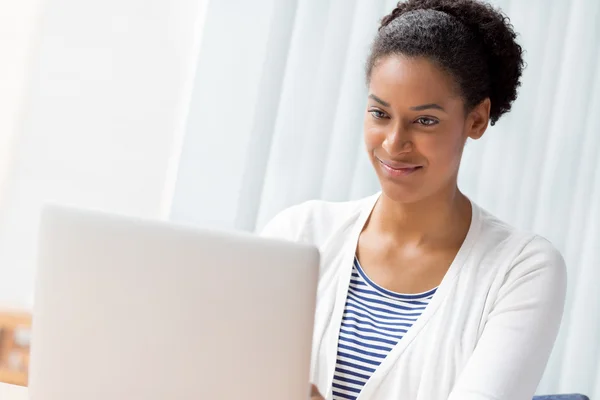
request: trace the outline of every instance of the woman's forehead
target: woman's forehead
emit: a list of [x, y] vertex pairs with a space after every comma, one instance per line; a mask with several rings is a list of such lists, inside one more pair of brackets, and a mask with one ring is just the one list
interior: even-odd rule
[[379, 60], [373, 68], [369, 85], [370, 93], [389, 103], [434, 103], [456, 100], [457, 95], [452, 77], [432, 62], [423, 57], [409, 57], [393, 55]]

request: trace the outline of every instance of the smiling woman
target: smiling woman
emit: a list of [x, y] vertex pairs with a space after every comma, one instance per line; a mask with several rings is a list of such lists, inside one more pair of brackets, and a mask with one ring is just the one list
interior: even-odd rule
[[[478, 140], [507, 111], [515, 100], [523, 66], [522, 51], [507, 17], [487, 4], [476, 0], [409, 0], [401, 3], [383, 20], [367, 62], [368, 101], [364, 118], [364, 138], [368, 155], [381, 184], [381, 194], [350, 203], [310, 202], [284, 210], [265, 227], [264, 235], [315, 244], [321, 249], [322, 259], [313, 347], [312, 380], [319, 392], [329, 399], [504, 400], [531, 400], [543, 372], [559, 328], [564, 302], [566, 278], [564, 261], [558, 251], [542, 237], [513, 228], [479, 207], [458, 189], [457, 179], [466, 140]], [[312, 397], [321, 398], [315, 389]]]
[[466, 119], [463, 99], [456, 93], [455, 84], [451, 76], [424, 57], [408, 57], [401, 55], [389, 55], [378, 61], [371, 71], [369, 101], [364, 125], [365, 139], [367, 150], [384, 190], [395, 200], [412, 203], [433, 194], [443, 186], [452, 191], [455, 184], [464, 145], [467, 138], [478, 139], [483, 135], [488, 122], [490, 100], [486, 99], [472, 109]]

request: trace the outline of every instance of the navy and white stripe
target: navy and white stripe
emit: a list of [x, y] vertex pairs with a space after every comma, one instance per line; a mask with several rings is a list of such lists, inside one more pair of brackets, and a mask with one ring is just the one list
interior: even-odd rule
[[356, 399], [367, 381], [376, 369], [422, 313], [435, 293], [436, 289], [421, 294], [411, 295], [401, 294], [389, 291], [372, 282], [363, 271], [357, 259], [355, 259], [339, 336], [337, 362], [333, 382], [333, 396], [334, 400]]

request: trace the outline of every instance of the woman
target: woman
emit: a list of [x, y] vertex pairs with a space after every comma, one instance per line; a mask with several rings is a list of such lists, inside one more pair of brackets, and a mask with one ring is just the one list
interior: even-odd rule
[[509, 110], [516, 96], [523, 65], [522, 52], [508, 19], [488, 5], [474, 0], [409, 0], [401, 3], [382, 21], [367, 64], [368, 98], [364, 126], [366, 148], [381, 184], [382, 192], [363, 200], [345, 203], [309, 202], [283, 211], [266, 226], [264, 235], [318, 245], [322, 258], [314, 332], [311, 372], [314, 398], [320, 398], [319, 392], [329, 399], [476, 400], [529, 400], [533, 396], [549, 357], [562, 317], [566, 281], [564, 259], [544, 238], [509, 227], [473, 203], [457, 187], [457, 175], [466, 140], [481, 138], [487, 127]]

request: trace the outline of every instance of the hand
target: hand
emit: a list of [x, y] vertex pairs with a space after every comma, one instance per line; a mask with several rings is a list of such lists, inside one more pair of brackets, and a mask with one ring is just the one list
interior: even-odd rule
[[324, 400], [324, 399], [320, 394], [317, 387], [313, 384], [311, 388], [311, 395], [310, 400]]

